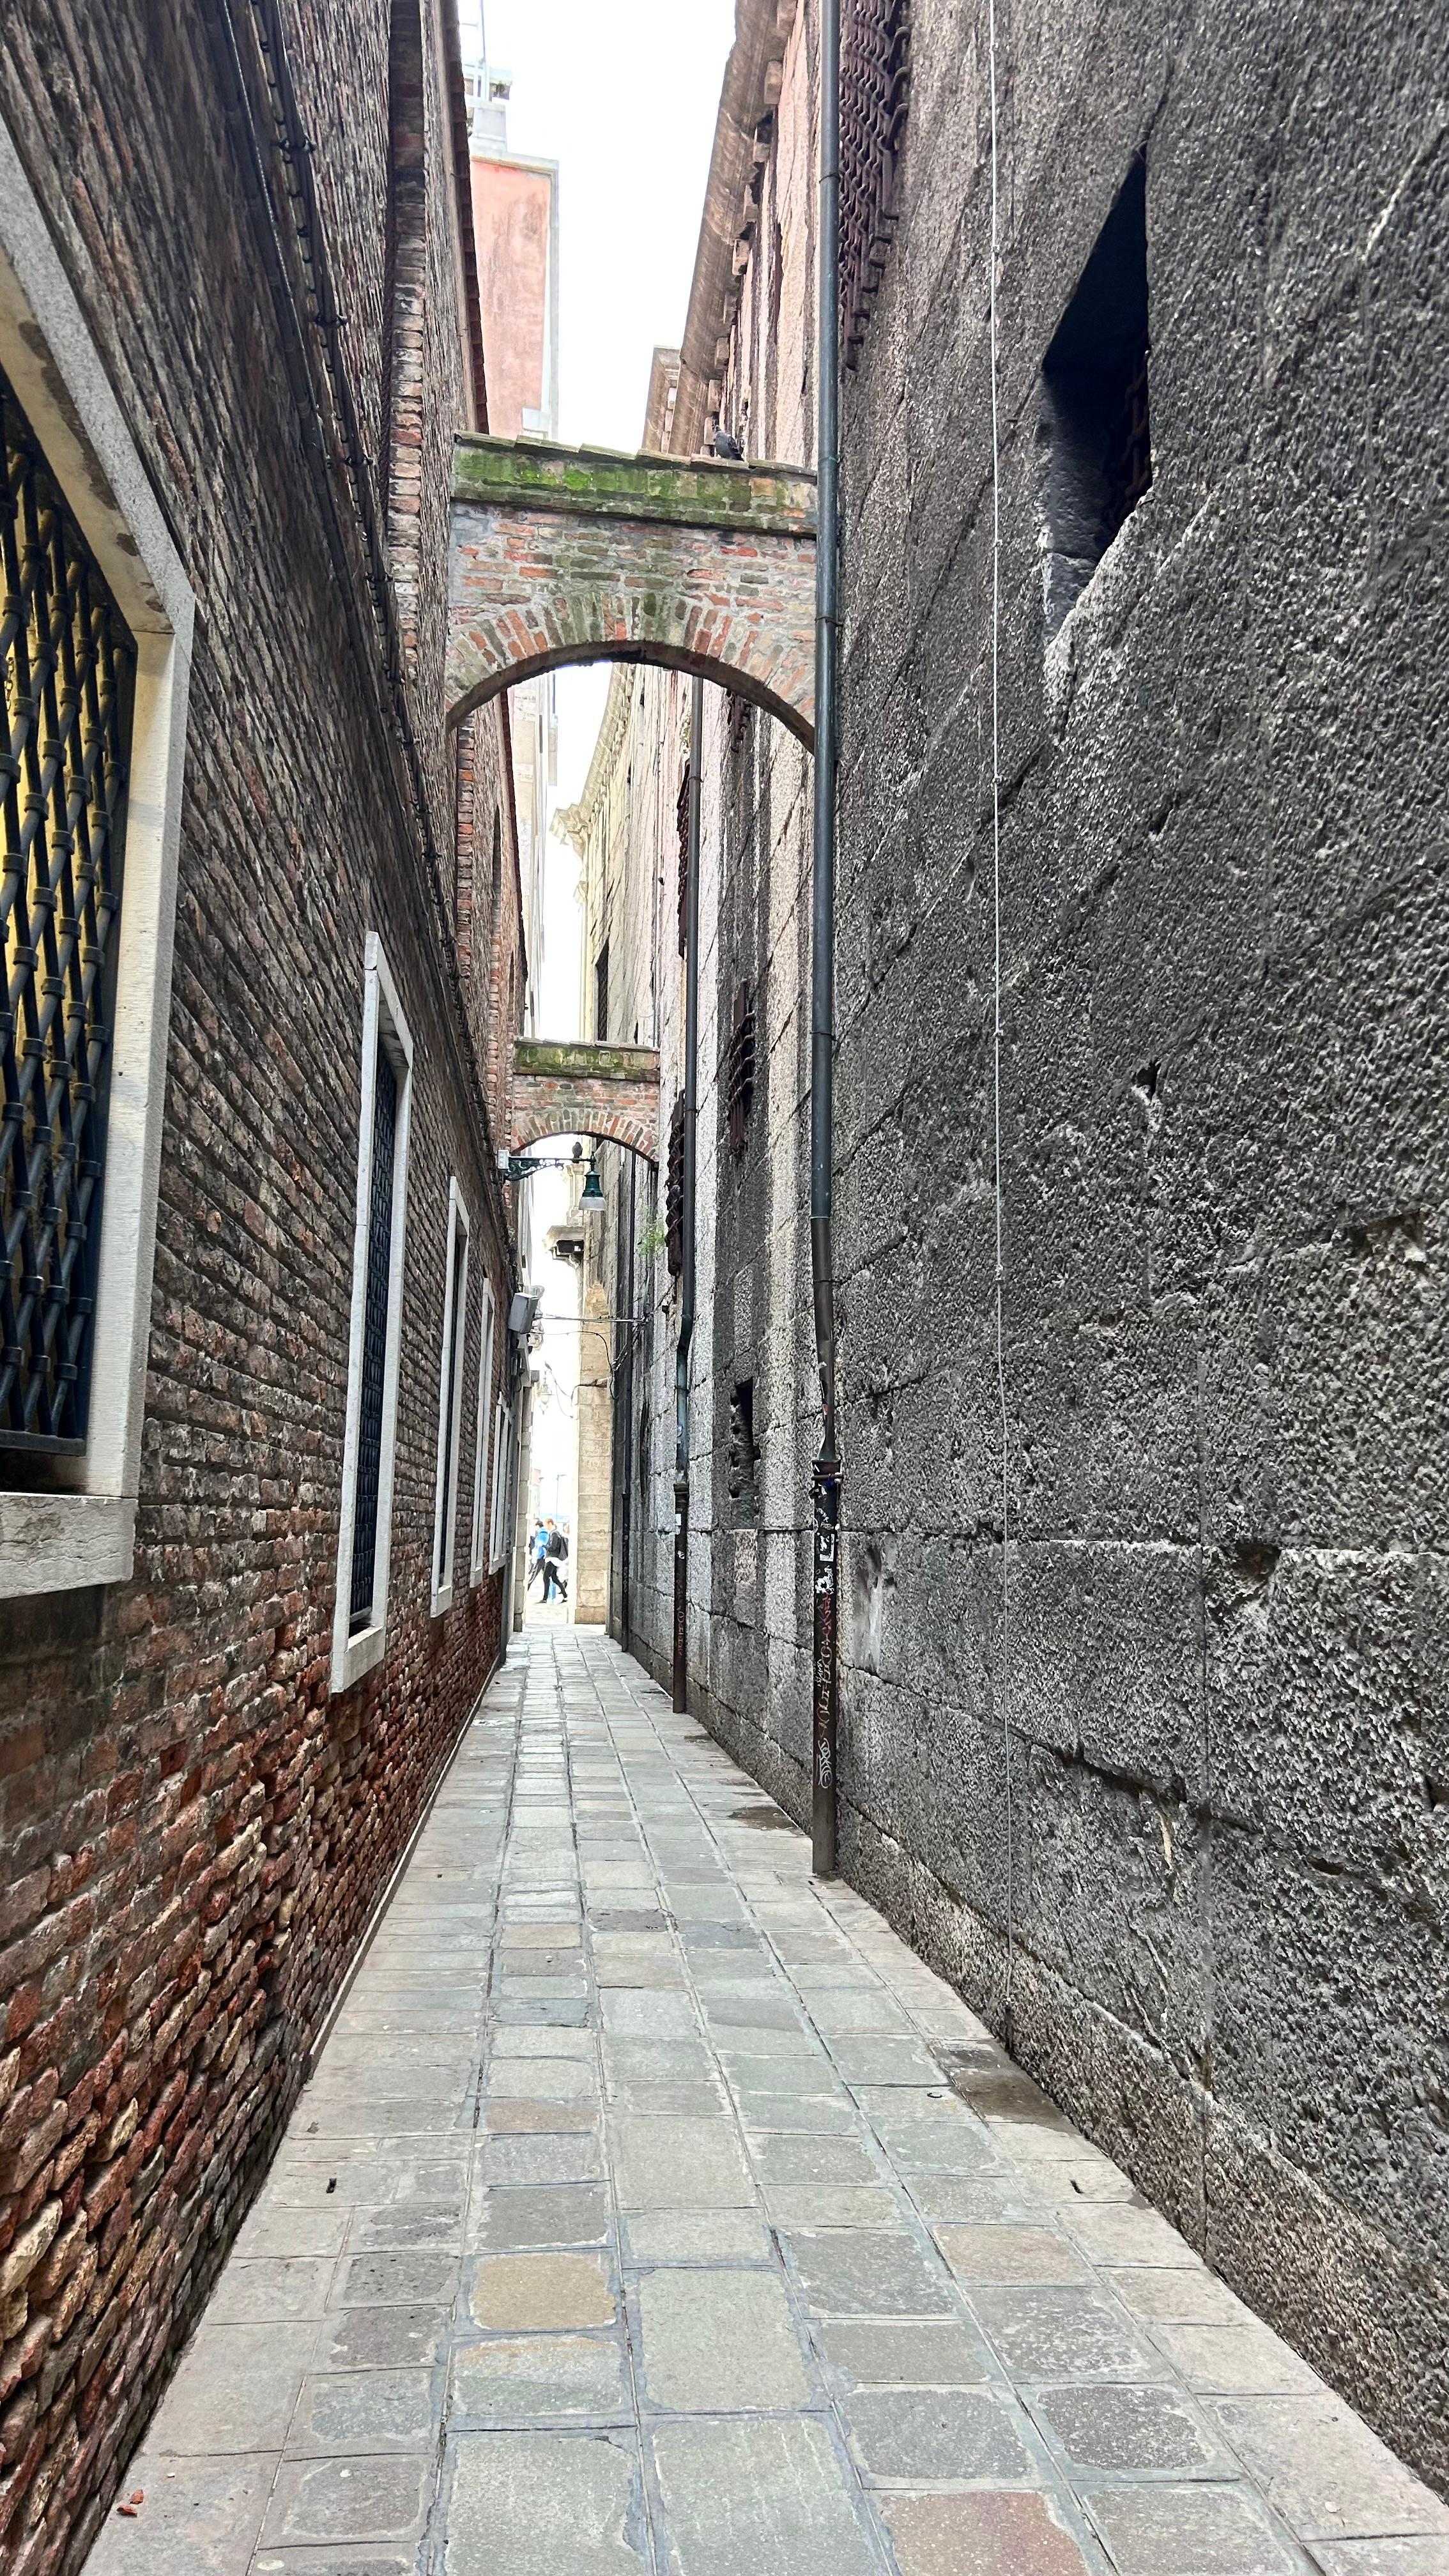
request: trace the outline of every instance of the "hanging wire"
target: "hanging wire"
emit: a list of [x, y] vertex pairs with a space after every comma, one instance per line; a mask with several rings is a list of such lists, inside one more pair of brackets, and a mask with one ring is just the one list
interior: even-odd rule
[[1006, 1967], [1004, 2019], [1006, 2042], [1011, 2046], [1015, 1955], [1014, 1836], [1011, 1738], [1008, 1693], [1010, 1666], [1009, 1484], [1009, 1434], [1004, 1355], [1005, 1244], [1002, 1137], [1002, 982], [999, 682], [1001, 555], [999, 378], [998, 330], [999, 174], [996, 0], [988, 0], [990, 127], [990, 254], [989, 287], [990, 393], [992, 453], [992, 595], [991, 684], [994, 991], [993, 1070], [995, 1223], [995, 1315], [996, 1367], [1000, 1421], [1001, 1577], [1001, 1634], [998, 1686], [1004, 1753], [1006, 1852]]

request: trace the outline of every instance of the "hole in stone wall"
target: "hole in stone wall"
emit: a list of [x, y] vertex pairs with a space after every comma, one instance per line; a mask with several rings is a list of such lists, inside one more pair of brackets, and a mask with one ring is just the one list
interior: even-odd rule
[[1152, 482], [1148, 379], [1149, 357], [1145, 163], [1139, 155], [1128, 173], [1043, 362], [1040, 424], [1043, 575], [1046, 635], [1055, 635], [1121, 527]]
[[753, 1413], [753, 1380], [737, 1382], [731, 1397], [729, 1434], [726, 1465], [726, 1485], [735, 1524], [743, 1526], [752, 1524], [758, 1519], [757, 1486], [759, 1451], [755, 1436]]

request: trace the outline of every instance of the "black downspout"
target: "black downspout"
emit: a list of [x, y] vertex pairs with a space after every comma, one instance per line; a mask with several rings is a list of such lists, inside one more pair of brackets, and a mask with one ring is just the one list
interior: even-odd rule
[[676, 1428], [672, 1704], [675, 1713], [687, 1711], [687, 1620], [690, 1490], [690, 1359], [696, 1299], [695, 1221], [697, 1089], [699, 880], [700, 865], [704, 683], [695, 677], [691, 693], [689, 749], [688, 849], [686, 897], [686, 974], [683, 1081], [682, 1254], [681, 1305], [676, 1360]]
[[832, 1246], [834, 914], [837, 741], [836, 683], [839, 567], [839, 502], [840, 0], [822, 0], [821, 29], [819, 326], [818, 339], [816, 730], [813, 868], [811, 1091], [811, 1246], [813, 1301], [822, 1421], [820, 1450], [814, 1466], [812, 1860], [817, 1876], [833, 1876], [836, 1867], [840, 1458], [836, 1414], [836, 1340]]

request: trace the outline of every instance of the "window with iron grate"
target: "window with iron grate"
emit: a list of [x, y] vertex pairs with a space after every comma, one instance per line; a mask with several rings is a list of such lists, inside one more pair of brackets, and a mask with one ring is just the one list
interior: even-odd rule
[[681, 957], [685, 956], [687, 948], [688, 894], [690, 850], [690, 764], [686, 762], [677, 801], [676, 814], [678, 841], [678, 950]]
[[732, 756], [739, 757], [748, 742], [753, 709], [751, 701], [736, 692], [730, 692], [728, 696], [727, 727], [727, 744]]
[[753, 1380], [735, 1383], [731, 1397], [729, 1434], [726, 1461], [726, 1485], [733, 1519], [737, 1525], [750, 1525], [758, 1520], [758, 1482], [759, 1450], [755, 1435], [753, 1412]]
[[666, 1196], [665, 1200], [667, 1265], [671, 1277], [680, 1277], [684, 1267], [684, 1168], [686, 1115], [684, 1099], [681, 1094], [675, 1102], [670, 1121], [666, 1170]]
[[609, 944], [606, 940], [597, 955], [594, 970], [594, 1039], [600, 1043], [606, 1042], [609, 1034]]
[[841, 66], [841, 329], [845, 366], [855, 367], [894, 231], [898, 163], [908, 108], [910, 64], [910, 0], [845, 0]]
[[0, 1483], [29, 1482], [38, 1471], [23, 1458], [82, 1454], [87, 1431], [135, 656], [133, 641], [7, 380], [0, 374], [6, 477], [0, 512], [5, 597], [0, 615], [7, 726], [0, 753], [4, 837], [0, 897], [5, 977], [0, 1012]]
[[748, 982], [741, 982], [735, 993], [726, 1065], [726, 1102], [730, 1144], [736, 1157], [743, 1153], [754, 1093], [756, 1060], [756, 1030], [752, 988]]
[[387, 1046], [378, 1044], [371, 1147], [371, 1178], [367, 1230], [367, 1264], [357, 1448], [357, 1469], [349, 1628], [354, 1635], [371, 1625], [374, 1602], [380, 1479], [385, 1413], [387, 1344], [390, 1303], [399, 1083]]

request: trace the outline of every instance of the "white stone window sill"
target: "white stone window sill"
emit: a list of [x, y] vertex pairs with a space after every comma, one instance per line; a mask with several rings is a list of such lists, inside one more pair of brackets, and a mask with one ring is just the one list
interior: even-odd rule
[[0, 1598], [15, 1598], [60, 1590], [128, 1581], [133, 1567], [136, 1501], [134, 1496], [69, 1493], [0, 1493]]
[[333, 1696], [349, 1688], [382, 1660], [385, 1649], [385, 1623], [381, 1621], [347, 1639], [334, 1659], [331, 1688]]
[[431, 1615], [435, 1618], [443, 1615], [452, 1608], [454, 1594], [454, 1585], [450, 1578], [447, 1584], [434, 1592], [431, 1599]]

